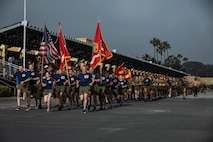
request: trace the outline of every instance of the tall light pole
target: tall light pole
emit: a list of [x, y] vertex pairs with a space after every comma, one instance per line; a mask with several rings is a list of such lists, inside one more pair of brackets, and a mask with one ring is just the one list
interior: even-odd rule
[[27, 24], [26, 15], [26, 0], [24, 0], [24, 19], [22, 23], [24, 27], [23, 28], [23, 66], [25, 69], [26, 65], [25, 67], [26, 63], [26, 28]]

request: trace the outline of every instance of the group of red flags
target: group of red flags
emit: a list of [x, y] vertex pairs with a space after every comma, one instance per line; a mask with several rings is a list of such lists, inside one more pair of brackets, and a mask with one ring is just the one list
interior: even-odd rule
[[[66, 42], [63, 35], [62, 31], [62, 27], [59, 23], [58, 32], [59, 30], [58, 34], [60, 56], [58, 52], [58, 51], [54, 45], [51, 37], [49, 32], [45, 26], [42, 40], [39, 51], [39, 56], [43, 57], [44, 58], [43, 63], [46, 64], [47, 64], [53, 61], [53, 60], [60, 59], [60, 69], [65, 70], [66, 70], [71, 67], [71, 61], [70, 63], [71, 58], [70, 54], [66, 46]], [[113, 54], [112, 53], [109, 49], [103, 37], [100, 26], [100, 21], [98, 21], [96, 30], [94, 38], [94, 45], [91, 57], [90, 66], [91, 67], [95, 69], [98, 65], [104, 61], [109, 59], [112, 58]], [[131, 78], [131, 72], [127, 71], [123, 65], [122, 63], [120, 66], [119, 66], [115, 69], [115, 73], [117, 76], [121, 75], [126, 76], [124, 77], [128, 79]]]

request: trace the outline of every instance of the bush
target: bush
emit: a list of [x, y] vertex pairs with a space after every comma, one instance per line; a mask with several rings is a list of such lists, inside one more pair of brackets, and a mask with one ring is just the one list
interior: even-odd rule
[[8, 97], [13, 96], [12, 89], [7, 86], [0, 86], [0, 97]]

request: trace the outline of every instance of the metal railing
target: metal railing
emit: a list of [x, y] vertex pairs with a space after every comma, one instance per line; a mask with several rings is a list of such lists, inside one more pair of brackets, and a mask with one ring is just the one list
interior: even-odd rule
[[14, 74], [18, 69], [18, 65], [10, 63], [6, 61], [3, 61], [1, 58], [0, 60], [0, 83], [9, 87], [13, 90], [13, 94], [16, 95], [16, 91], [14, 83], [15, 85], [16, 83], [16, 79], [9, 77], [9, 74]]
[[0, 77], [11, 82], [12, 81], [14, 83], [17, 81], [13, 78], [9, 77], [9, 74], [14, 74], [18, 69], [18, 65], [10, 63], [6, 61], [4, 61], [0, 59]]
[[9, 74], [14, 74], [18, 69], [18, 65], [10, 63], [6, 61], [3, 61], [1, 58], [0, 60], [0, 77], [4, 77], [3, 78], [11, 81], [11, 80], [15, 82], [15, 80], [12, 80], [9, 76]]

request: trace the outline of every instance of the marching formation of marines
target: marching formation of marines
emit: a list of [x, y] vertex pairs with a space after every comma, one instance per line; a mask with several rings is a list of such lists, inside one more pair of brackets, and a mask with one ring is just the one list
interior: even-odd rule
[[[160, 99], [173, 97], [179, 95], [183, 95], [183, 99], [185, 99], [187, 95], [188, 90], [193, 90], [195, 98], [196, 97], [200, 86], [200, 82], [195, 77], [195, 81], [190, 83], [187, 81], [185, 77], [181, 78], [177, 78], [165, 76], [158, 76], [150, 74], [136, 75], [132, 76], [130, 79], [126, 79], [123, 75], [119, 75], [114, 72], [105, 71], [101, 74], [93, 69], [86, 66], [82, 66], [80, 70], [73, 69], [69, 69], [66, 73], [60, 69], [54, 70], [49, 66], [43, 73], [34, 70], [34, 65], [30, 64], [27, 71], [25, 71], [22, 65], [19, 65], [18, 71], [9, 77], [17, 77], [17, 107], [14, 109], [17, 111], [21, 110], [21, 95], [25, 101], [25, 111], [27, 112], [33, 109], [42, 109], [42, 107], [45, 107], [47, 112], [50, 112], [53, 107], [57, 108], [60, 112], [65, 106], [69, 109], [73, 109], [73, 107], [82, 108], [82, 113], [86, 113], [88, 110], [89, 112], [92, 106], [92, 111], [96, 111], [98, 109], [111, 109], [117, 104], [121, 106], [128, 100], [142, 101], [146, 102], [155, 101]], [[31, 108], [31, 96], [33, 96], [35, 100], [35, 108]], [[42, 106], [42, 97], [47, 106]], [[50, 102], [52, 97], [56, 98], [55, 99], [55, 103]], [[67, 97], [69, 101], [69, 105], [67, 105]], [[56, 103], [56, 106], [51, 105]]]

